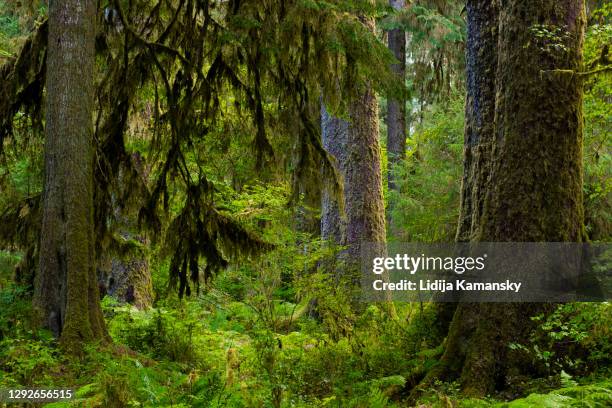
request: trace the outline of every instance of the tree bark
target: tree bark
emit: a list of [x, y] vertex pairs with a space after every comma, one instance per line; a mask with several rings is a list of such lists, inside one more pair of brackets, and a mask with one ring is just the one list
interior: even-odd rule
[[477, 231], [482, 213], [488, 178], [490, 173], [492, 144], [494, 139], [495, 107], [495, 82], [497, 65], [498, 19], [497, 0], [471, 0], [466, 3], [467, 36], [466, 43], [466, 98], [464, 144], [464, 167], [460, 203], [460, 216], [456, 238], [457, 242], [467, 242], [474, 238]]
[[[338, 175], [344, 180], [346, 176], [347, 158], [347, 145], [349, 125], [347, 121], [336, 117], [329, 113], [323, 103], [321, 105], [321, 118], [322, 140], [323, 147], [330, 155], [334, 157]], [[322, 191], [321, 235], [322, 239], [330, 241], [338, 245], [343, 245], [345, 241], [345, 221], [341, 209], [342, 207], [331, 186], [323, 186]]]
[[[387, 142], [388, 164], [388, 186], [389, 190], [396, 190], [397, 186], [394, 180], [396, 165], [402, 162], [405, 157], [406, 141], [406, 101], [405, 97], [396, 98], [389, 96], [387, 110]], [[393, 29], [388, 32], [388, 47], [398, 61], [399, 62], [391, 66], [392, 72], [397, 76], [397, 81], [401, 83], [403, 88], [405, 80], [406, 62], [406, 38], [404, 30], [400, 29]], [[390, 5], [396, 10], [402, 10], [405, 6], [405, 0], [389, 0]]]
[[[338, 203], [334, 201], [329, 190], [323, 191], [321, 232], [324, 239], [334, 240], [347, 248], [341, 257], [346, 261], [343, 270], [336, 270], [337, 275], [347, 273], [355, 286], [360, 284], [360, 264], [362, 243], [375, 243], [382, 254], [386, 252], [386, 231], [381, 160], [381, 151], [379, 141], [378, 102], [371, 85], [367, 83], [363, 87], [347, 93], [355, 95], [349, 106], [349, 122], [333, 117], [322, 106], [322, 132], [323, 144], [327, 151], [336, 158], [339, 173], [343, 178], [344, 219], [342, 215]], [[375, 27], [374, 18], [359, 17], [363, 24], [374, 33]], [[395, 310], [392, 303], [386, 302], [384, 307], [392, 318], [396, 316]]]
[[108, 340], [101, 310], [95, 268], [93, 229], [93, 139], [92, 119], [94, 99], [95, 29], [96, 3], [92, 0], [66, 0], [50, 2], [47, 72], [46, 140], [45, 145], [45, 176], [39, 270], [35, 280], [34, 304], [40, 314], [41, 325], [52, 330], [70, 352], [81, 352], [83, 342], [95, 340]]
[[[350, 119], [347, 140], [347, 159], [344, 191], [345, 195], [346, 223], [346, 243], [348, 247], [348, 259], [358, 263], [361, 258], [361, 243], [371, 243], [386, 244], [385, 209], [384, 205], [381, 164], [381, 152], [379, 140], [378, 103], [374, 92], [370, 85], [366, 83], [364, 88], [351, 104], [349, 108]], [[361, 18], [362, 22], [374, 33], [375, 23], [372, 18]]]
[[345, 183], [345, 204], [347, 221], [346, 230], [346, 243], [348, 247], [349, 259], [358, 260], [361, 255], [361, 246], [362, 242], [381, 243], [386, 243], [385, 214], [382, 183], [381, 160], [378, 125], [378, 106], [373, 89], [369, 87], [350, 107], [350, 121], [347, 144], [348, 158]]
[[[507, 0], [500, 4], [498, 18], [498, 41], [483, 41], [475, 43], [483, 31], [480, 24], [489, 20], [487, 13], [495, 11], [484, 1], [468, 1], [468, 97], [466, 121], [466, 155], [461, 218], [457, 239], [490, 242], [580, 242], [583, 237], [582, 176], [582, 86], [578, 76], [553, 74], [552, 69], [580, 70], [585, 21], [584, 0], [539, 0], [535, 1]], [[447, 380], [458, 377], [464, 392], [469, 395], [481, 396], [509, 386], [529, 369], [529, 364], [508, 349], [508, 343], [525, 341], [533, 327], [529, 317], [544, 310], [546, 306], [539, 304], [461, 304], [455, 313], [440, 366], [430, 374]], [[496, 63], [495, 94], [491, 93], [491, 81], [478, 82], [470, 56], [487, 59], [497, 49]], [[562, 36], [563, 47], [552, 47], [545, 41], [539, 42], [530, 30], [535, 24], [567, 30], [567, 35]], [[478, 125], [479, 115], [487, 114], [482, 118], [491, 121], [490, 96], [496, 94], [493, 124]], [[480, 95], [484, 97], [485, 109], [479, 103]], [[484, 28], [485, 33], [495, 28]]]
[[[325, 239], [333, 240], [342, 245], [348, 246], [347, 258], [356, 262], [360, 259], [361, 242], [386, 243], [385, 215], [382, 182], [381, 153], [379, 141], [378, 105], [375, 93], [368, 83], [364, 88], [359, 92], [349, 106], [349, 118], [348, 122], [329, 113], [323, 105], [321, 109], [322, 143], [326, 150], [335, 158], [339, 174], [343, 177], [345, 220], [343, 220], [339, 205], [329, 189], [324, 189], [322, 203], [321, 236]], [[370, 30], [374, 30], [374, 19], [361, 18], [363, 22]]]
[[139, 255], [128, 260], [110, 256], [103, 257], [99, 262], [97, 270], [98, 281], [102, 296], [109, 295], [120, 301], [131, 304], [140, 310], [145, 310], [150, 308], [153, 304], [153, 288], [148, 259], [145, 256]]
[[[555, 69], [569, 69], [577, 72], [581, 70], [585, 22], [584, 0], [542, 0], [527, 2], [514, 0], [504, 2], [499, 19], [499, 57], [497, 66], [496, 139], [494, 146], [491, 189], [486, 203], [480, 240], [513, 241], [540, 241], [577, 242], [583, 239], [582, 160], [583, 119], [582, 114], [582, 84], [579, 76], [551, 73]], [[559, 40], [564, 48], [550, 47], [549, 40], [537, 41], [528, 29], [538, 23], [565, 31], [566, 38]]]

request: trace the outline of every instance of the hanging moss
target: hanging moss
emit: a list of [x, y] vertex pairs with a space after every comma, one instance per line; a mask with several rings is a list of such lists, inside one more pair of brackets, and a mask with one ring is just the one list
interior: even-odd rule
[[[332, 194], [340, 192], [339, 178], [321, 142], [316, 108], [321, 88], [330, 104], [345, 111], [347, 97], [339, 92], [338, 81], [345, 83], [350, 80], [344, 75], [347, 58], [351, 58], [361, 75], [353, 75], [351, 81], [358, 88], [363, 87], [362, 78], [367, 76], [375, 87], [390, 86], [388, 67], [392, 56], [359, 21], [348, 12], [354, 6], [345, 2], [321, 2], [314, 8], [301, 1], [282, 2], [232, 1], [221, 4], [200, 1], [111, 3], [118, 13], [120, 27], [108, 27], [98, 12], [98, 32], [96, 36], [97, 65], [94, 170], [95, 253], [100, 255], [110, 248], [117, 226], [113, 205], [126, 206], [139, 213], [140, 227], [149, 231], [154, 240], [161, 237], [176, 245], [167, 251], [181, 293], [188, 292], [187, 275], [198, 282], [201, 263], [205, 280], [233, 256], [247, 256], [268, 247], [230, 218], [221, 214], [214, 207], [214, 186], [207, 179], [200, 162], [195, 170], [186, 165], [188, 152], [206, 142], [206, 137], [228, 114], [237, 116], [253, 130], [253, 150], [260, 168], [275, 166], [272, 134], [293, 140], [293, 159], [288, 163], [293, 173], [294, 202], [302, 195], [317, 191], [322, 179], [331, 180]], [[11, 135], [15, 113], [29, 106], [41, 113], [46, 34], [46, 23], [36, 33], [11, 67], [2, 67], [3, 92], [16, 96], [0, 100], [12, 102], [1, 109], [0, 135]], [[151, 88], [155, 93], [150, 151], [142, 151], [140, 160], [126, 149], [127, 126], [140, 93]], [[182, 208], [171, 210], [176, 191], [186, 195]], [[188, 223], [203, 227], [189, 235], [177, 227]], [[230, 95], [236, 102], [230, 109], [220, 102], [221, 95]], [[148, 162], [147, 178], [138, 162], [145, 157], [157, 158]], [[271, 101], [278, 101], [277, 108], [272, 109]], [[20, 92], [27, 87], [37, 92]]]

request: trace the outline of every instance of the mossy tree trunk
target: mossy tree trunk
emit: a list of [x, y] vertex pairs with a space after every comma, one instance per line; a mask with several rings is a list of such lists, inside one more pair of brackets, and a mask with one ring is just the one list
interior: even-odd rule
[[[139, 254], [124, 260], [120, 257], [106, 256], [99, 260], [97, 270], [97, 274], [100, 290], [102, 295], [109, 295], [122, 302], [129, 303], [141, 310], [149, 309], [153, 303], [153, 290], [152, 279], [148, 260], [145, 255]], [[146, 244], [146, 240], [139, 238], [134, 238], [141, 240]]]
[[84, 341], [106, 340], [107, 336], [101, 309], [95, 269], [93, 233], [93, 139], [92, 118], [94, 101], [95, 27], [96, 2], [92, 0], [51, 1], [49, 11], [49, 29], [47, 63], [47, 87], [44, 195], [39, 267], [35, 282], [34, 304], [40, 314], [41, 324], [60, 336], [61, 342], [70, 352], [80, 352]]
[[487, 181], [490, 173], [492, 143], [494, 139], [495, 107], [495, 84], [497, 64], [498, 18], [497, 0], [471, 0], [466, 3], [467, 34], [466, 47], [466, 98], [464, 144], [464, 168], [462, 182], [460, 205], [460, 215], [456, 240], [460, 242], [471, 241], [478, 229], [479, 221], [482, 214]]
[[[341, 208], [330, 189], [323, 189], [321, 231], [322, 237], [347, 246], [347, 259], [359, 263], [362, 242], [386, 243], [385, 213], [382, 181], [381, 152], [379, 140], [378, 103], [374, 92], [369, 84], [365, 84], [362, 89], [358, 90], [350, 104], [348, 121], [336, 117], [328, 112], [323, 105], [321, 112], [322, 136], [323, 147], [335, 158], [338, 173], [343, 179], [344, 202], [343, 203], [345, 218], [343, 220]], [[375, 26], [374, 19], [361, 18], [363, 23], [373, 32]]]
[[[347, 157], [344, 192], [345, 196], [346, 222], [346, 243], [348, 247], [348, 259], [358, 262], [361, 258], [361, 243], [377, 243], [384, 244], [386, 240], [386, 230], [381, 161], [381, 153], [379, 137], [378, 104], [375, 93], [370, 85], [366, 83], [349, 108], [350, 119], [347, 140]], [[372, 31], [376, 30], [373, 18], [361, 18], [363, 23]]]
[[[466, 3], [467, 34], [466, 43], [466, 91], [464, 145], [463, 157], [464, 163], [460, 202], [460, 215], [456, 238], [457, 242], [467, 242], [475, 238], [482, 213], [491, 163], [491, 151], [494, 138], [495, 108], [495, 83], [497, 66], [498, 16], [498, 5], [496, 0], [471, 0]], [[438, 323], [441, 330], [447, 331], [457, 306], [452, 303], [443, 303], [438, 305]], [[457, 338], [447, 344], [448, 355], [456, 355], [461, 339]]]
[[[583, 236], [582, 177], [582, 87], [578, 75], [551, 73], [555, 69], [580, 70], [582, 62], [581, 52], [585, 25], [584, 0], [537, 0], [531, 1], [507, 0], [499, 4], [497, 30], [498, 42], [482, 40], [480, 22], [492, 21], [485, 13], [496, 11], [483, 1], [468, 1], [468, 89], [483, 86], [484, 89], [469, 89], [466, 122], [466, 165], [462, 202], [462, 215], [458, 235], [459, 240], [474, 240], [488, 242], [580, 242]], [[544, 310], [544, 304], [461, 304], [455, 313], [440, 366], [429, 375], [447, 379], [458, 378], [467, 395], [483, 396], [497, 389], [512, 387], [514, 380], [529, 372], [529, 363], [510, 351], [508, 345], [513, 342], [524, 342], [533, 326], [530, 317]], [[485, 112], [487, 121], [491, 121], [490, 100], [491, 96], [490, 81], [475, 81], [470, 56], [486, 58], [497, 49], [495, 84], [495, 113], [492, 125], [479, 126], [477, 118]], [[537, 25], [550, 31], [559, 30], [558, 46], [551, 46], [550, 40], [538, 40], [530, 29]], [[486, 95], [485, 110], [477, 103], [479, 94]], [[495, 33], [495, 27], [485, 27], [484, 32]], [[477, 129], [477, 138], [470, 138], [473, 129]], [[469, 43], [479, 38], [482, 43]], [[475, 153], [484, 157], [475, 159]]]
[[[344, 218], [339, 204], [334, 199], [331, 190], [323, 190], [321, 230], [322, 237], [333, 241], [347, 247], [341, 257], [346, 261], [341, 270], [336, 270], [337, 277], [348, 272], [350, 280], [357, 286], [360, 282], [360, 264], [362, 243], [378, 244], [381, 254], [386, 251], [386, 228], [383, 186], [377, 98], [370, 84], [366, 83], [360, 88], [349, 90], [348, 94], [354, 95], [348, 108], [349, 122], [329, 114], [323, 106], [321, 117], [323, 146], [335, 158], [338, 172], [343, 179], [343, 196]], [[360, 16], [360, 20], [370, 31], [375, 32], [375, 22], [373, 18]], [[386, 303], [385, 308], [392, 317], [397, 316], [392, 303]], [[349, 66], [349, 73], [354, 68]]]
[[[388, 99], [387, 114], [387, 143], [388, 165], [388, 188], [393, 191], [397, 188], [394, 178], [394, 171], [398, 163], [401, 163], [405, 157], [406, 141], [406, 101], [405, 97], [391, 97]], [[397, 76], [397, 81], [403, 85], [405, 80], [406, 64], [406, 37], [403, 29], [393, 29], [388, 32], [388, 47], [398, 61], [398, 63], [392, 65], [392, 71]], [[405, 6], [405, 0], [390, 0], [389, 3], [395, 10], [402, 10]]]
[[350, 106], [350, 122], [347, 147], [348, 158], [345, 183], [345, 204], [347, 221], [346, 228], [346, 242], [348, 246], [349, 258], [355, 260], [361, 259], [361, 246], [362, 242], [384, 243], [386, 239], [385, 220], [385, 211], [383, 197], [381, 162], [381, 152], [379, 142], [378, 119], [378, 106], [373, 89], [369, 88]]
[[[582, 48], [584, 37], [585, 13], [583, 0], [541, 0], [528, 2], [516, 1], [505, 1], [500, 9], [496, 112], [495, 116], [496, 138], [494, 145], [490, 187], [481, 222], [480, 240], [513, 241], [579, 241], [583, 238], [582, 161], [582, 138], [583, 128], [582, 105], [582, 84], [579, 75], [553, 73], [556, 68], [579, 72], [582, 68]], [[560, 30], [555, 39], [538, 40], [530, 29], [539, 25], [550, 31]]]

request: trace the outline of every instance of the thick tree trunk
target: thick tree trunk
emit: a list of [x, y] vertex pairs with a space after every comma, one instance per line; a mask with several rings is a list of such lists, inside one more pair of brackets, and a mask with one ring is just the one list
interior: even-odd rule
[[[325, 104], [321, 101], [320, 115], [322, 144], [327, 153], [333, 157], [337, 173], [343, 186], [346, 173], [347, 157], [348, 122], [335, 116], [327, 110]], [[343, 193], [340, 197], [330, 184], [326, 183], [321, 188], [321, 209], [320, 230], [321, 238], [334, 246], [341, 246], [345, 244], [346, 218], [343, 211], [344, 205]], [[343, 271], [338, 268], [337, 259], [328, 259], [320, 265], [333, 273], [336, 278], [340, 278]], [[317, 309], [318, 299], [312, 299], [309, 306], [308, 314], [312, 317], [320, 318]]]
[[[490, 82], [483, 81], [484, 89], [468, 90], [468, 110], [466, 120], [466, 144], [475, 139], [478, 144], [466, 146], [466, 152], [476, 152], [485, 158], [478, 159], [466, 154], [462, 216], [458, 234], [460, 240], [472, 239], [491, 242], [581, 241], [583, 237], [582, 180], [582, 86], [577, 76], [549, 72], [555, 69], [579, 70], [585, 22], [584, 2], [572, 0], [541, 0], [533, 1], [507, 0], [499, 7], [496, 75], [495, 84], [495, 113], [492, 132], [478, 124], [478, 118], [483, 112], [476, 95], [490, 93]], [[542, 311], [546, 306], [537, 304], [463, 304], [458, 307], [451, 325], [440, 367], [434, 375], [447, 379], [458, 377], [466, 394], [480, 396], [512, 385], [512, 378], [518, 378], [528, 370], [528, 363], [510, 352], [507, 344], [525, 341], [532, 327], [529, 317]], [[487, 21], [486, 13], [494, 11], [483, 1], [468, 1], [468, 88], [480, 87], [480, 82], [470, 82], [474, 77], [470, 56], [475, 45], [478, 58], [486, 57], [495, 50], [490, 43], [470, 44], [481, 30], [478, 22]], [[539, 42], [529, 28], [541, 24], [566, 30], [568, 34], [562, 37], [563, 47], [550, 47], [547, 41]], [[487, 120], [491, 119], [489, 94], [485, 100]], [[473, 129], [480, 129], [477, 139], [468, 137]], [[483, 138], [492, 142], [483, 147]]]
[[61, 336], [61, 342], [70, 351], [79, 352], [83, 341], [106, 340], [107, 336], [101, 311], [95, 268], [93, 233], [93, 139], [92, 118], [94, 98], [95, 32], [95, 1], [89, 0], [51, 1], [49, 12], [49, 27], [47, 69], [47, 96], [45, 162], [45, 177], [39, 270], [35, 280], [35, 306], [40, 313], [41, 324]]
[[[345, 219], [341, 215], [340, 207], [329, 190], [323, 190], [321, 230], [322, 237], [348, 247], [341, 257], [346, 261], [345, 269], [336, 271], [337, 275], [348, 272], [355, 286], [360, 283], [360, 266], [362, 243], [373, 243], [379, 245], [381, 253], [386, 252], [386, 232], [380, 145], [379, 140], [378, 104], [375, 94], [370, 85], [366, 84], [364, 89], [360, 89], [349, 107], [349, 123], [329, 114], [323, 106], [321, 111], [323, 144], [327, 151], [335, 157], [339, 174], [343, 177], [344, 205]], [[361, 17], [361, 21], [372, 31], [376, 30], [374, 19]], [[395, 318], [395, 310], [392, 304], [387, 304], [386, 309], [391, 316]]]
[[[406, 141], [406, 101], [404, 97], [396, 98], [390, 97], [388, 101], [387, 114], [387, 142], [388, 164], [388, 188], [394, 191], [397, 187], [394, 181], [394, 171], [397, 164], [402, 162], [405, 157]], [[392, 71], [397, 77], [397, 81], [403, 85], [405, 80], [406, 62], [406, 38], [404, 30], [400, 29], [393, 29], [388, 32], [388, 47], [398, 61], [398, 63], [392, 65]], [[405, 7], [405, 0], [389, 0], [390, 5], [396, 10], [400, 10]]]
[[[513, 241], [581, 241], [583, 234], [582, 165], [582, 85], [579, 76], [549, 72], [556, 69], [581, 70], [585, 21], [584, 0], [541, 0], [527, 2], [515, 0], [503, 2], [499, 19], [499, 54], [497, 75], [496, 132], [497, 138], [494, 146], [491, 189], [486, 204], [480, 240]], [[563, 47], [551, 47], [549, 40], [537, 40], [529, 28], [539, 24], [562, 30], [565, 35], [556, 42], [562, 42]]]
[[[334, 117], [323, 106], [321, 113], [323, 146], [336, 160], [338, 172], [344, 178], [344, 205], [346, 220], [342, 220], [340, 207], [329, 190], [323, 190], [321, 230], [322, 237], [347, 246], [347, 259], [359, 262], [362, 242], [386, 243], [385, 214], [382, 183], [381, 152], [379, 141], [378, 105], [375, 93], [368, 84], [351, 103], [349, 110], [349, 121]], [[362, 19], [369, 29], [374, 30], [374, 21], [370, 19]]]
[[[494, 138], [495, 108], [495, 77], [497, 68], [498, 14], [497, 0], [471, 0], [466, 3], [467, 36], [466, 41], [466, 98], [464, 144], [464, 167], [461, 190], [460, 211], [456, 241], [465, 243], [475, 238], [482, 213], [491, 164], [491, 151]], [[443, 303], [438, 305], [438, 323], [442, 329], [447, 329], [453, 317], [456, 306], [452, 303]], [[461, 339], [456, 338], [447, 344], [447, 355], [454, 355], [460, 352], [456, 349], [461, 346]]]

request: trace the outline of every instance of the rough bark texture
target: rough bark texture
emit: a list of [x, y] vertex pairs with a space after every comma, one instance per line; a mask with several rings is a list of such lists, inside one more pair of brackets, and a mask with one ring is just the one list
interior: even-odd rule
[[[405, 98], [394, 98], [390, 97], [388, 101], [387, 124], [387, 142], [388, 164], [388, 186], [390, 190], [395, 190], [394, 173], [395, 166], [405, 158], [406, 140], [406, 102]], [[397, 77], [398, 82], [403, 84], [405, 80], [406, 61], [406, 39], [405, 32], [401, 29], [393, 29], [388, 32], [388, 47], [398, 61], [398, 63], [392, 65], [392, 71]], [[405, 0], [390, 0], [389, 3], [395, 10], [400, 10], [405, 7]]]
[[[346, 172], [347, 158], [348, 122], [342, 119], [335, 117], [328, 112], [323, 104], [321, 104], [321, 118], [322, 140], [323, 146], [328, 153], [333, 156], [336, 162], [337, 172], [344, 180]], [[331, 186], [323, 186], [322, 191], [321, 236], [323, 239], [331, 241], [338, 245], [343, 245], [345, 240], [345, 231], [344, 219], [339, 202]]]
[[[569, 1], [539, 0], [535, 1], [507, 0], [499, 5], [497, 56], [495, 87], [495, 112], [491, 147], [482, 149], [483, 137], [490, 137], [489, 126], [478, 126], [478, 115], [482, 113], [482, 106], [476, 104], [480, 90], [470, 89], [468, 93], [468, 110], [466, 120], [466, 152], [475, 152], [469, 141], [478, 140], [478, 154], [491, 156], [476, 160], [466, 154], [462, 217], [457, 238], [492, 242], [581, 241], [583, 237], [582, 180], [582, 86], [577, 76], [547, 72], [554, 69], [579, 70], [585, 22], [584, 1]], [[508, 349], [510, 342], [523, 342], [532, 328], [529, 317], [547, 308], [539, 304], [463, 304], [458, 307], [452, 322], [440, 366], [429, 375], [449, 379], [458, 377], [465, 394], [481, 396], [517, 383], [530, 365]], [[562, 39], [565, 48], [551, 48], [535, 39], [529, 28], [541, 24], [551, 27], [563, 27], [569, 34]], [[468, 41], [478, 38], [479, 22], [486, 21], [487, 6], [484, 1], [468, 1]], [[469, 55], [485, 56], [492, 52], [486, 42], [479, 44], [468, 44], [468, 87], [485, 87], [483, 92], [489, 92], [490, 82], [469, 82], [474, 74]], [[489, 94], [486, 101], [487, 119], [491, 119]], [[477, 137], [470, 136], [475, 128]]]
[[122, 302], [130, 303], [140, 310], [151, 308], [153, 301], [153, 289], [148, 260], [144, 256], [140, 256], [133, 259], [127, 260], [112, 257], [108, 257], [101, 261], [98, 270], [98, 279], [102, 294], [111, 296]]
[[35, 282], [35, 306], [40, 313], [42, 325], [51, 329], [57, 335], [61, 335], [61, 343], [70, 351], [80, 351], [83, 341], [106, 340], [107, 336], [101, 311], [95, 268], [93, 233], [93, 135], [92, 124], [95, 51], [95, 2], [90, 0], [51, 1], [49, 11], [49, 27], [47, 69], [46, 141], [45, 148], [45, 179], [39, 269]]
[[467, 88], [465, 118], [464, 149], [464, 172], [462, 180], [460, 217], [458, 225], [457, 241], [462, 242], [470, 241], [477, 232], [480, 218], [482, 214], [487, 181], [490, 173], [492, 143], [494, 138], [495, 102], [495, 81], [497, 65], [498, 17], [497, 0], [475, 0], [466, 2], [467, 37], [466, 42], [466, 70]]
[[[348, 247], [348, 259], [359, 261], [362, 242], [373, 242], [384, 243], [386, 239], [381, 163], [381, 151], [379, 142], [378, 105], [375, 93], [368, 84], [349, 106], [349, 121], [334, 117], [323, 106], [321, 110], [322, 134], [323, 147], [336, 159], [337, 171], [344, 179], [344, 203], [346, 222], [342, 221], [340, 208], [331, 191], [324, 189], [322, 203], [321, 235], [325, 239], [330, 239]], [[374, 30], [374, 21], [370, 19], [362, 19], [369, 29]]]
[[[359, 91], [349, 107], [349, 122], [331, 116], [322, 106], [321, 116], [323, 144], [327, 151], [335, 157], [339, 174], [343, 177], [344, 205], [345, 218], [343, 218], [338, 204], [331, 195], [331, 191], [323, 191], [321, 229], [322, 238], [333, 240], [348, 248], [341, 256], [346, 260], [346, 270], [357, 286], [360, 281], [359, 275], [362, 243], [379, 243], [381, 254], [385, 252], [386, 232], [380, 145], [379, 138], [378, 105], [375, 93], [367, 83], [364, 88]], [[376, 30], [374, 19], [360, 17], [361, 21], [372, 31]], [[392, 318], [397, 316], [392, 303], [386, 303], [385, 308]], [[344, 269], [335, 273], [344, 273]]]
[[[497, 64], [498, 18], [498, 0], [471, 0], [466, 3], [467, 36], [466, 41], [466, 95], [464, 145], [463, 159], [464, 163], [460, 202], [460, 215], [456, 238], [457, 242], [467, 242], [475, 238], [482, 213], [491, 164], [491, 151], [494, 138], [495, 106], [495, 83]], [[438, 305], [438, 322], [441, 328], [448, 327], [453, 318], [456, 307], [454, 303], [443, 303]], [[457, 337], [447, 344], [447, 355], [459, 354], [462, 339]], [[464, 318], [465, 330], [470, 327]]]
[[[499, 19], [499, 54], [497, 75], [496, 136], [493, 154], [492, 181], [483, 216], [480, 240], [513, 241], [580, 241], [583, 236], [582, 175], [582, 85], [578, 76], [548, 72], [555, 69], [568, 69], [577, 71], [581, 70], [585, 17], [583, 0], [542, 0], [526, 2], [514, 0], [503, 2]], [[567, 38], [556, 40], [563, 43], [565, 49], [550, 48], [548, 40], [537, 41], [528, 28], [538, 24], [567, 30]]]
[[[346, 230], [346, 243], [348, 247], [348, 259], [358, 262], [361, 258], [361, 244], [365, 242], [378, 243], [386, 243], [385, 211], [383, 193], [381, 163], [381, 151], [379, 141], [378, 106], [375, 93], [370, 86], [366, 84], [365, 89], [352, 103], [349, 109], [350, 121], [347, 140], [347, 159], [344, 191], [345, 195], [345, 206], [347, 219]], [[374, 19], [362, 18], [363, 23], [374, 32], [375, 26]]]
[[[129, 303], [140, 309], [149, 309], [153, 303], [153, 287], [151, 274], [149, 268], [149, 261], [146, 252], [141, 249], [134, 248], [130, 249], [120, 248], [101, 248], [97, 266], [97, 276], [101, 297], [108, 294], [121, 302]], [[150, 243], [146, 236], [136, 234], [137, 226], [137, 214], [128, 207], [122, 207], [119, 203], [116, 196], [112, 195], [111, 204], [113, 209], [116, 232], [123, 240], [138, 243], [143, 247], [148, 247]], [[120, 170], [119, 177], [120, 182], [124, 181], [125, 175]]]

